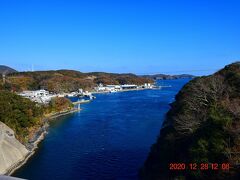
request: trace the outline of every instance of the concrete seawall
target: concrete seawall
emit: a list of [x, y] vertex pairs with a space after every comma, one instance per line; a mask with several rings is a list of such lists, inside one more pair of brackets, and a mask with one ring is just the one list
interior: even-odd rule
[[14, 131], [6, 125], [4, 123], [0, 122], [0, 174], [6, 174], [18, 164], [25, 160], [25, 159], [28, 155], [30, 153], [28, 149], [23, 145], [15, 138]]

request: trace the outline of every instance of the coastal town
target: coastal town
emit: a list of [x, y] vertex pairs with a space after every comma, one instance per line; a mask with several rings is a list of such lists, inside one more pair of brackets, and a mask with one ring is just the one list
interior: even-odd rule
[[51, 100], [52, 98], [59, 97], [69, 97], [67, 98], [74, 97], [78, 97], [80, 102], [84, 103], [85, 102], [89, 100], [91, 100], [95, 98], [94, 94], [105, 93], [111, 93], [129, 91], [136, 90], [140, 90], [153, 89], [160, 88], [160, 86], [154, 86], [156, 85], [150, 83], [146, 83], [142, 85], [139, 86], [134, 84], [112, 85], [104, 85], [101, 83], [96, 87], [91, 91], [91, 92], [80, 89], [78, 91], [74, 91], [69, 93], [58, 93], [50, 92], [44, 89], [28, 91], [24, 91], [17, 94], [21, 96], [29, 99], [34, 102], [36, 102], [42, 104], [48, 104]]

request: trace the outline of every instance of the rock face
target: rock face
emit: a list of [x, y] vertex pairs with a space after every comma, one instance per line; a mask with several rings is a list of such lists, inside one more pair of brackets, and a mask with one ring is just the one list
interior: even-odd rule
[[25, 159], [29, 152], [24, 145], [23, 145], [15, 138], [13, 130], [4, 124], [5, 123], [0, 122], [0, 174], [5, 174], [19, 163]]

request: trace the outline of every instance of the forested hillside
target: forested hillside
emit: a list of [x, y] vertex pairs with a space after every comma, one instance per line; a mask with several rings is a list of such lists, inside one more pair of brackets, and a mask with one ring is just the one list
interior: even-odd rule
[[38, 107], [36, 103], [30, 101], [29, 99], [23, 98], [22, 97], [10, 92], [6, 91], [0, 91], [0, 121], [4, 123], [14, 130], [16, 134], [18, 139], [23, 142], [27, 140], [27, 137], [29, 133], [30, 128], [42, 124], [41, 119], [43, 115], [43, 107], [39, 106]]
[[3, 85], [2, 79], [0, 82], [0, 88], [5, 89], [16, 91], [29, 90], [33, 90], [41, 88], [44, 88], [50, 91], [55, 92], [66, 92], [75, 91], [81, 88], [85, 90], [89, 90], [95, 87], [98, 83], [109, 84], [135, 84], [139, 85], [150, 82], [154, 81], [148, 78], [139, 77], [133, 74], [118, 74], [98, 72], [88, 73], [82, 73], [77, 71], [69, 70], [58, 70], [56, 71], [46, 71], [26, 72], [22, 72], [9, 74], [6, 78], [6, 83]]
[[0, 121], [4, 123], [8, 126], [15, 131], [18, 140], [20, 140], [23, 144], [29, 140], [29, 136], [36, 131], [39, 127], [43, 125], [44, 121], [44, 115], [50, 113], [54, 113], [59, 112], [65, 110], [69, 110], [74, 107], [69, 100], [65, 98], [53, 98], [49, 104], [44, 106], [31, 101], [16, 94], [8, 91], [0, 91]]
[[[183, 87], [176, 97], [176, 101], [172, 104], [162, 128], [158, 140], [152, 147], [149, 155], [140, 173], [141, 179], [173, 179], [177, 177], [184, 179], [240, 179], [240, 121], [240, 63], [238, 62], [227, 66], [223, 69], [213, 75], [204, 77], [196, 78]], [[192, 170], [187, 166], [185, 170], [170, 170], [169, 163], [184, 163], [186, 164], [195, 163], [200, 166], [201, 163], [209, 163], [209, 168], [212, 163], [219, 163], [218, 171], [210, 168], [207, 170], [200, 170], [200, 168]], [[230, 171], [221, 170], [220, 163], [230, 163], [231, 166]]]

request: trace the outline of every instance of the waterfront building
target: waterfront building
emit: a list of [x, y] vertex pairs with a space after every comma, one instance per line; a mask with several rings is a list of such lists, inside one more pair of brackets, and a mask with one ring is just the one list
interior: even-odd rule
[[121, 87], [123, 90], [130, 89], [137, 89], [139, 87], [137, 85], [131, 84], [123, 84], [125, 85], [121, 85]]
[[24, 91], [21, 93], [19, 93], [19, 95], [29, 99], [32, 101], [39, 103], [43, 103], [44, 104], [49, 103], [52, 98], [58, 96], [54, 94], [50, 94], [49, 91], [47, 91], [43, 89], [39, 90], [33, 91]]

